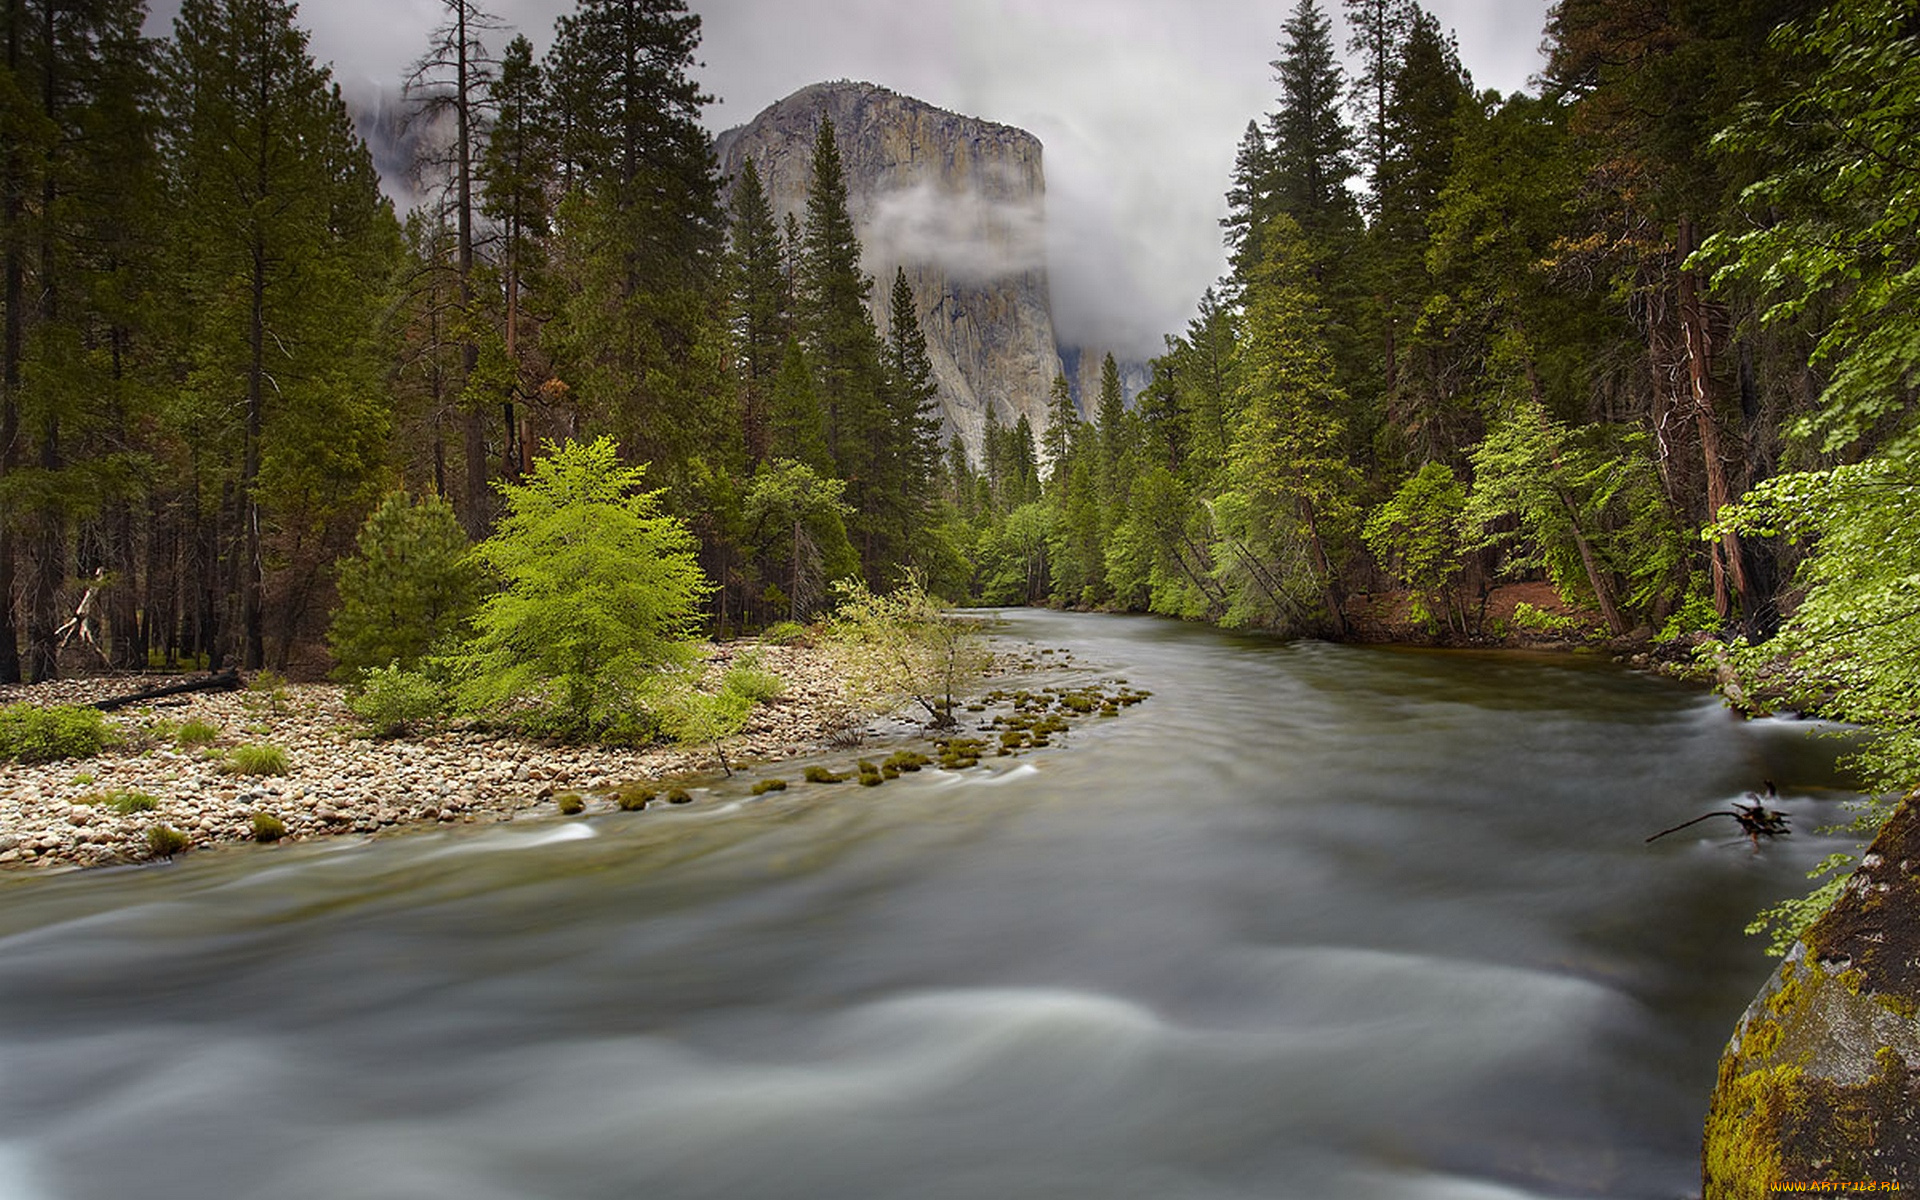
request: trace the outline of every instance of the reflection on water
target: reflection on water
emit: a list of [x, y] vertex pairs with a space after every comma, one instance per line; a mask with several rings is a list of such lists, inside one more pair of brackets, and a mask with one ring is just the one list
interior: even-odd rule
[[[1787, 723], [1738, 724], [1708, 697], [1599, 663], [1270, 643], [1162, 621], [1018, 612], [1005, 636], [1074, 648], [1081, 668], [1154, 690], [1155, 698], [1007, 768], [908, 776], [881, 789], [806, 787], [747, 801], [748, 779], [690, 809], [187, 858], [174, 867], [13, 881], [0, 890], [0, 1200], [171, 1198], [518, 1200], [527, 1197], [1140, 1198], [1404, 1197], [1425, 1200], [1687, 1196], [1697, 1185], [1698, 1125], [1721, 1041], [1770, 966], [1739, 927], [1836, 843], [1811, 831], [1837, 817], [1829, 750]], [[1740, 794], [1775, 778], [1798, 833], [1759, 854], [1710, 826], [1646, 847], [1644, 836]]]

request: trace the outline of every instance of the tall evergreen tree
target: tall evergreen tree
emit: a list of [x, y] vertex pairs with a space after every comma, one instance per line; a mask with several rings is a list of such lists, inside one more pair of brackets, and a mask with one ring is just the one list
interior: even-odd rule
[[1359, 130], [1358, 161], [1369, 187], [1373, 206], [1379, 203], [1382, 182], [1394, 140], [1387, 113], [1406, 44], [1421, 10], [1410, 0], [1343, 0], [1349, 30], [1348, 49], [1355, 57], [1359, 67], [1349, 84]]
[[487, 97], [494, 123], [480, 159], [481, 213], [495, 225], [501, 347], [506, 373], [501, 382], [506, 441], [502, 464], [508, 477], [517, 478], [530, 469], [533, 437], [524, 409], [541, 380], [529, 363], [535, 344], [525, 298], [541, 281], [550, 229], [549, 187], [553, 171], [552, 133], [548, 125], [544, 78], [526, 37], [515, 36], [504, 51], [497, 76], [490, 82]]
[[680, 0], [580, 0], [576, 11], [561, 18], [547, 64], [553, 115], [568, 192], [557, 214], [559, 251], [554, 268], [564, 289], [546, 333], [563, 368], [572, 373], [591, 421], [612, 428], [624, 455], [662, 464], [661, 478], [674, 479], [683, 465], [721, 438], [721, 422], [710, 400], [722, 388], [724, 296], [720, 272], [724, 225], [710, 139], [698, 118], [710, 99], [690, 76], [701, 23]]
[[755, 466], [768, 455], [768, 406], [773, 385], [785, 356], [786, 343], [793, 331], [791, 286], [786, 271], [780, 230], [753, 159], [748, 158], [733, 189], [730, 205], [730, 280], [735, 370], [738, 376], [741, 401], [740, 417], [748, 463]]
[[861, 269], [861, 248], [848, 207], [847, 184], [831, 121], [823, 120], [815, 139], [796, 289], [797, 322], [818, 383], [835, 473], [848, 482], [847, 499], [853, 511], [848, 527], [874, 586], [883, 586], [875, 541], [883, 512], [890, 502], [875, 480], [876, 456], [886, 423], [882, 348], [868, 304], [873, 281]]
[[941, 423], [937, 403], [938, 385], [911, 286], [903, 268], [897, 270], [889, 298], [889, 323], [885, 346], [885, 414], [880, 436], [883, 446], [876, 462], [876, 487], [892, 506], [890, 566], [913, 561], [919, 536], [924, 528], [933, 495], [933, 481], [939, 464]]
[[1270, 63], [1282, 88], [1280, 109], [1269, 119], [1274, 172], [1277, 181], [1275, 210], [1289, 215], [1312, 237], [1350, 224], [1354, 206], [1346, 185], [1355, 173], [1352, 131], [1340, 112], [1343, 74], [1332, 41], [1331, 22], [1315, 0], [1300, 0], [1283, 27], [1282, 57]]
[[[479, 317], [475, 301], [475, 234], [477, 161], [487, 122], [487, 102], [496, 67], [480, 37], [485, 31], [498, 28], [498, 21], [472, 0], [438, 0], [443, 15], [426, 52], [414, 64], [404, 86], [407, 97], [418, 106], [417, 117], [430, 125], [415, 172], [444, 188], [444, 205], [451, 210], [460, 316], [459, 337], [463, 392], [468, 390], [479, 362]], [[467, 396], [462, 407], [463, 485], [459, 508], [469, 538], [479, 539], [486, 534], [491, 500], [484, 419], [487, 397]], [[451, 144], [441, 145], [433, 125], [447, 118], [454, 124]]]
[[[287, 0], [183, 0], [167, 62], [167, 111], [184, 300], [193, 314], [184, 333], [186, 401], [205, 434], [215, 474], [233, 493], [235, 632], [230, 646], [245, 667], [261, 666], [265, 655], [265, 585], [269, 539], [282, 533], [282, 550], [308, 546], [316, 527], [344, 546], [364, 506], [371, 498], [388, 415], [380, 399], [379, 296], [397, 253], [396, 224], [338, 90], [313, 60]], [[295, 628], [285, 619], [278, 631], [283, 656]], [[300, 559], [297, 568], [316, 573], [323, 564]]]

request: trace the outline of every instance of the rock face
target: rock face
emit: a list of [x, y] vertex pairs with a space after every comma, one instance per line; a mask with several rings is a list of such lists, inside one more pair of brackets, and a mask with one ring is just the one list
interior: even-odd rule
[[895, 268], [905, 268], [940, 388], [939, 399], [948, 435], [958, 433], [977, 462], [989, 407], [1005, 426], [1026, 415], [1038, 436], [1045, 426], [1048, 391], [1061, 366], [1051, 315], [1046, 265], [1044, 186], [1040, 142], [1022, 130], [944, 111], [873, 84], [838, 82], [812, 85], [772, 105], [747, 125], [720, 134], [715, 147], [723, 173], [732, 179], [752, 157], [779, 220], [791, 212], [804, 221], [813, 146], [821, 118], [831, 119], [845, 167], [851, 213], [863, 245], [865, 270], [875, 278], [872, 305], [877, 326], [885, 333]]
[[1703, 1158], [1703, 1200], [1772, 1200], [1781, 1185], [1846, 1182], [1877, 1185], [1882, 1192], [1920, 1188], [1920, 808], [1911, 796], [1877, 837], [1837, 902], [1812, 926], [1746, 1012], [1722, 1058], [1707, 1121]]

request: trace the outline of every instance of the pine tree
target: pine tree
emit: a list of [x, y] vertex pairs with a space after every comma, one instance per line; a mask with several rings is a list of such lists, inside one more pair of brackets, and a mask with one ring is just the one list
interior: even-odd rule
[[734, 358], [741, 394], [741, 422], [748, 464], [756, 465], [768, 455], [768, 407], [771, 390], [785, 358], [786, 344], [793, 331], [791, 286], [786, 271], [780, 231], [753, 159], [746, 160], [731, 196], [730, 260], [731, 317], [735, 347]]
[[0, 533], [0, 678], [20, 678], [13, 607], [17, 565], [24, 551], [28, 679], [57, 677], [62, 593], [73, 567], [115, 572], [102, 605], [117, 662], [128, 664], [138, 630], [133, 599], [132, 432], [144, 415], [137, 371], [152, 363], [143, 290], [157, 244], [151, 50], [140, 32], [145, 13], [136, 0], [89, 0], [85, 3], [13, 0], [0, 9], [7, 60], [0, 74], [0, 139], [7, 145], [0, 169], [0, 257], [4, 257], [0, 357]]
[[[232, 585], [238, 601], [233, 649], [247, 668], [264, 663], [266, 543], [279, 531], [302, 573], [322, 570], [326, 550], [309, 544], [314, 527], [341, 543], [352, 533], [328, 517], [361, 509], [371, 497], [388, 414], [377, 402], [381, 364], [378, 298], [398, 247], [393, 215], [339, 93], [312, 60], [286, 0], [184, 0], [167, 62], [167, 110], [184, 299], [193, 316], [183, 333], [189, 383], [185, 398], [234, 491], [233, 525], [239, 528]], [[283, 655], [296, 629], [287, 621], [278, 632]]]
[[1311, 275], [1308, 243], [1287, 217], [1276, 218], [1266, 260], [1248, 283], [1245, 330], [1241, 346], [1241, 395], [1226, 466], [1234, 491], [1215, 500], [1216, 519], [1228, 552], [1220, 556], [1232, 582], [1237, 619], [1303, 625], [1309, 616], [1302, 598], [1314, 597], [1337, 637], [1347, 632], [1338, 573], [1341, 540], [1355, 518], [1351, 496], [1358, 479], [1343, 455], [1343, 430], [1337, 414], [1344, 402], [1335, 383], [1332, 358], [1319, 331], [1318, 298]]
[[886, 437], [885, 383], [880, 342], [868, 304], [873, 281], [861, 271], [861, 248], [850, 216], [844, 171], [831, 122], [823, 119], [815, 141], [796, 291], [796, 307], [802, 338], [819, 387], [834, 473], [848, 482], [848, 501], [854, 511], [848, 526], [872, 582], [880, 586], [881, 548], [877, 543], [886, 507], [891, 503], [875, 477], [880, 440]]
[[890, 296], [888, 332], [885, 345], [886, 410], [882, 452], [876, 461], [876, 487], [887, 499], [895, 515], [891, 556], [897, 564], [909, 561], [932, 499], [932, 481], [939, 464], [941, 423], [937, 404], [938, 386], [913, 293], [903, 268], [897, 270]]
[[671, 481], [694, 456], [720, 443], [726, 423], [711, 403], [724, 379], [724, 295], [721, 278], [724, 227], [710, 138], [698, 120], [709, 100], [690, 76], [701, 23], [680, 0], [580, 0], [576, 11], [560, 19], [547, 65], [554, 123], [568, 192], [557, 213], [558, 247], [554, 266], [563, 290], [545, 335], [563, 369], [572, 374], [591, 422], [613, 429], [624, 455], [661, 465], [662, 477]]
[[803, 348], [796, 337], [790, 335], [784, 344], [781, 365], [770, 389], [767, 439], [769, 456], [794, 460], [819, 472], [831, 474], [832, 462], [828, 447], [825, 415], [814, 381], [814, 373]]
[[1229, 251], [1232, 278], [1243, 278], [1260, 259], [1259, 233], [1274, 213], [1278, 185], [1273, 148], [1257, 120], [1250, 120], [1237, 151], [1230, 189], [1227, 194], [1228, 215], [1220, 220], [1225, 232], [1223, 239]]
[[1352, 132], [1341, 114], [1342, 72], [1333, 48], [1330, 21], [1315, 0], [1300, 0], [1283, 28], [1286, 35], [1281, 58], [1271, 63], [1282, 89], [1280, 110], [1269, 119], [1274, 172], [1278, 182], [1275, 210], [1291, 216], [1311, 237], [1345, 226], [1352, 221], [1353, 202], [1345, 186], [1355, 173]]
[[1349, 86], [1360, 135], [1358, 150], [1359, 165], [1371, 191], [1371, 204], [1378, 206], [1383, 178], [1393, 143], [1388, 111], [1405, 45], [1421, 12], [1411, 0], [1343, 0], [1349, 28], [1348, 48], [1360, 65]]
[[500, 338], [508, 375], [503, 381], [503, 416], [507, 435], [503, 463], [506, 476], [516, 479], [529, 468], [533, 440], [528, 419], [516, 411], [529, 403], [540, 380], [529, 368], [533, 344], [524, 297], [540, 285], [550, 230], [548, 187], [553, 173], [552, 135], [547, 120], [544, 78], [527, 39], [517, 35], [507, 46], [486, 98], [495, 120], [480, 160], [481, 212], [496, 227]]
[[1072, 396], [1069, 382], [1063, 373], [1055, 377], [1049, 392], [1048, 419], [1042, 443], [1050, 473], [1049, 480], [1057, 485], [1065, 483], [1069, 460], [1081, 446], [1083, 439], [1080, 430], [1081, 419], [1078, 408]]
[[[418, 106], [415, 118], [430, 125], [450, 117], [454, 127], [452, 145], [438, 145], [431, 127], [415, 166], [416, 173], [444, 188], [442, 203], [451, 210], [455, 235], [453, 264], [459, 294], [460, 387], [467, 392], [479, 363], [478, 320], [475, 299], [475, 233], [477, 161], [487, 122], [487, 98], [496, 68], [480, 38], [483, 32], [499, 27], [497, 21], [471, 0], [439, 0], [443, 16], [427, 51], [414, 64], [404, 86], [406, 97]], [[483, 405], [488, 398], [467, 395], [462, 413], [464, 460], [461, 513], [469, 538], [485, 536], [490, 505]]]

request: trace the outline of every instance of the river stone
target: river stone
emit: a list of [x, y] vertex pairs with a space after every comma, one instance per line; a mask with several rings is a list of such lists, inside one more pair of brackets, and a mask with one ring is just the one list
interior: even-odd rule
[[1834, 905], [1811, 926], [1743, 1016], [1722, 1058], [1707, 1120], [1703, 1159], [1703, 1200], [1770, 1200], [1781, 1183], [1863, 1182], [1909, 1189], [1920, 1187], [1920, 809], [1911, 796], [1882, 830]]

